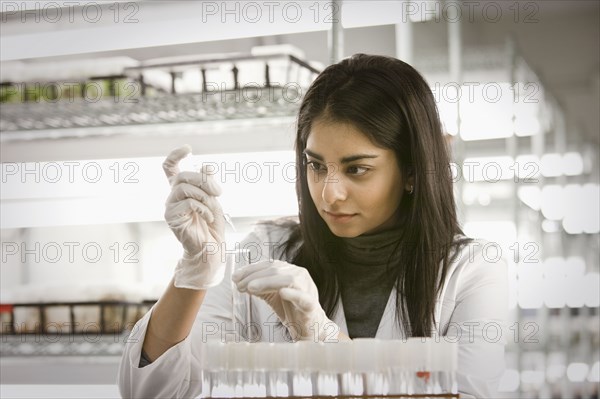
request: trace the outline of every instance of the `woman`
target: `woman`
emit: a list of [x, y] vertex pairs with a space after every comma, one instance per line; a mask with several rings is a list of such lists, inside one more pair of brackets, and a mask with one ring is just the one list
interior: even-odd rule
[[[292, 221], [260, 224], [242, 245], [255, 242], [262, 247], [260, 260], [232, 275], [238, 289], [261, 299], [253, 302], [254, 322], [259, 323], [258, 339], [276, 341], [289, 339], [344, 340], [358, 337], [399, 338], [414, 336], [454, 336], [459, 343], [458, 388], [463, 397], [494, 397], [503, 370], [504, 338], [501, 330], [487, 336], [489, 325], [502, 326], [506, 320], [507, 286], [505, 262], [487, 263], [481, 253], [481, 245], [466, 238], [458, 225], [449, 166], [449, 156], [433, 96], [425, 80], [409, 65], [393, 58], [359, 54], [324, 69], [308, 90], [299, 109], [296, 149], [299, 224]], [[207, 339], [223, 339], [239, 333], [232, 324], [231, 285], [224, 277], [223, 247], [224, 217], [216, 197], [221, 193], [218, 186], [204, 168], [200, 173], [178, 172], [177, 163], [191, 150], [185, 146], [171, 153], [163, 165], [172, 187], [164, 217], [185, 249], [172, 283], [155, 306], [134, 328], [122, 360], [119, 382], [124, 397], [191, 397], [201, 392], [199, 343]], [[242, 325], [247, 321], [240, 315], [236, 316]]]

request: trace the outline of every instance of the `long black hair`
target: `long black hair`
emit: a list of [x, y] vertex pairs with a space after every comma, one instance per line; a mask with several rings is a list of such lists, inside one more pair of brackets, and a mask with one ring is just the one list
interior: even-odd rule
[[454, 240], [464, 235], [458, 223], [453, 192], [452, 177], [449, 171], [450, 158], [433, 95], [424, 78], [410, 65], [392, 57], [357, 54], [329, 66], [317, 77], [304, 96], [298, 115], [295, 148], [298, 169], [296, 187], [299, 209], [299, 224], [293, 225], [291, 234], [284, 247], [291, 262], [307, 269], [318, 288], [320, 304], [331, 319], [340, 299], [338, 280], [341, 239], [333, 234], [319, 214], [310, 195], [307, 182], [306, 160], [303, 153], [314, 121], [318, 119], [332, 122], [349, 123], [365, 134], [377, 145], [394, 150], [404, 181], [410, 176], [414, 179], [414, 193], [402, 196], [398, 226], [402, 226], [400, 239], [388, 266], [397, 290], [396, 317], [408, 336], [431, 336], [436, 299], [446, 277], [451, 258], [469, 239]]

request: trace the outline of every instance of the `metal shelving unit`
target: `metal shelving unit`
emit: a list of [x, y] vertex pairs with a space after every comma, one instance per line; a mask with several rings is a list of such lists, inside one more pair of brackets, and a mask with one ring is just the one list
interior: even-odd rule
[[[243, 56], [236, 55], [165, 63], [149, 63], [135, 67], [126, 67], [121, 76], [91, 77], [86, 81], [74, 86], [61, 82], [1, 82], [6, 93], [11, 93], [10, 103], [4, 103], [0, 112], [0, 129], [4, 137], [18, 137], [18, 132], [51, 129], [58, 129], [139, 126], [167, 123], [178, 123], [271, 117], [295, 116], [304, 88], [319, 71], [307, 62], [292, 55], [276, 54], [260, 56], [249, 55]], [[241, 72], [237, 65], [246, 63], [262, 64], [264, 69], [263, 79], [259, 82], [242, 82], [238, 76]], [[201, 71], [202, 81], [198, 88], [188, 87], [186, 92], [178, 93], [176, 89], [176, 78], [186, 71]], [[170, 90], [165, 90], [148, 83], [147, 72], [159, 72], [170, 77]], [[223, 65], [231, 67], [231, 74], [224, 80], [212, 82], [206, 76], [206, 71]], [[272, 82], [273, 63], [284, 63], [286, 82]], [[69, 96], [60, 97], [61, 86], [67, 86], [71, 91]], [[90, 100], [86, 94], [93, 87], [98, 93]], [[39, 88], [34, 93], [32, 87]]]
[[[439, 54], [414, 60], [416, 68], [424, 73], [434, 90], [445, 84], [467, 84], [504, 83], [510, 90], [510, 131], [501, 137], [464, 139], [461, 128], [471, 116], [464, 112], [462, 101], [455, 104], [456, 112], [444, 121], [451, 126], [456, 117], [458, 128], [453, 138], [454, 161], [465, 170], [463, 162], [476, 159], [500, 163], [500, 157], [510, 157], [513, 169], [503, 167], [503, 172], [514, 172], [501, 179], [496, 179], [496, 168], [491, 168], [493, 175], [490, 179], [472, 183], [469, 176], [460, 176], [456, 184], [457, 203], [463, 223], [504, 221], [514, 226], [514, 238], [503, 248], [508, 259], [512, 296], [511, 320], [508, 327], [507, 366], [508, 371], [503, 382], [505, 397], [535, 398], [540, 397], [593, 398], [598, 396], [598, 382], [593, 370], [599, 368], [598, 332], [590, 327], [599, 325], [598, 304], [572, 306], [566, 303], [561, 307], [549, 307], [545, 300], [549, 293], [547, 286], [551, 270], [547, 260], [556, 257], [565, 260], [570, 256], [579, 255], [585, 263], [583, 272], [590, 280], [600, 269], [598, 263], [598, 232], [568, 234], [560, 220], [548, 221], [537, 203], [537, 208], [526, 200], [522, 190], [532, 188], [541, 195], [545, 185], [598, 184], [598, 175], [590, 164], [575, 175], [545, 176], [541, 167], [541, 161], [546, 153], [564, 154], [575, 149], [583, 154], [577, 135], [566, 131], [564, 116], [560, 106], [519, 52], [513, 41], [509, 40], [505, 48], [470, 49], [464, 50], [460, 44], [449, 44], [449, 56]], [[538, 114], [532, 115], [540, 127], [537, 132], [524, 135], [517, 130], [518, 119], [523, 113], [518, 108], [526, 97], [533, 101]], [[514, 168], [519, 158], [526, 155], [535, 162], [530, 170]], [[456, 27], [449, 27], [450, 40], [460, 40], [460, 30], [456, 33]], [[527, 303], [530, 292], [535, 290], [540, 302], [536, 304]], [[588, 163], [598, 166], [598, 153], [588, 153]], [[539, 273], [536, 279], [524, 280], [531, 269]], [[573, 282], [564, 277], [561, 286], [567, 289]], [[534, 84], [535, 91], [522, 91], [526, 84]], [[557, 232], [546, 231], [549, 224], [559, 227]], [[482, 129], [494, 122], [482, 121]], [[535, 168], [535, 174], [528, 173]]]

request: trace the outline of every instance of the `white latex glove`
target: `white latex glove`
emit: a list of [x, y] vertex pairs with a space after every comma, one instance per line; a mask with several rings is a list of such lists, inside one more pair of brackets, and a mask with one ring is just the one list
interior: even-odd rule
[[208, 288], [219, 284], [224, 277], [225, 265], [222, 256], [224, 237], [225, 221], [222, 209], [215, 196], [221, 195], [221, 189], [212, 175], [208, 174], [204, 167], [198, 172], [179, 171], [178, 162], [192, 152], [188, 144], [172, 151], [163, 163], [163, 169], [172, 187], [171, 192], [166, 202], [165, 220], [183, 247], [184, 251], [183, 256], [178, 263], [175, 271], [174, 282], [175, 287], [199, 290]]
[[320, 305], [317, 288], [306, 269], [283, 261], [275, 260], [258, 262], [244, 267], [233, 273], [232, 278], [239, 291], [255, 295], [267, 302], [272, 308], [291, 334], [292, 338], [302, 340], [337, 341], [339, 333], [339, 327], [328, 318]]

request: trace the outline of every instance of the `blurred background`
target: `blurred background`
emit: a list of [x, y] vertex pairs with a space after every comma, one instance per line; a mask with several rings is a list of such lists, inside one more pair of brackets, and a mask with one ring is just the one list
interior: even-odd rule
[[506, 372], [500, 386], [505, 398], [597, 398], [600, 376], [599, 172], [600, 46], [600, 6], [598, 1], [343, 1], [252, 2], [172, 1], [51, 2], [1, 1], [0, 75], [1, 239], [0, 297], [1, 397], [117, 397], [116, 372], [124, 342], [135, 321], [155, 302], [170, 279], [181, 248], [163, 220], [164, 202], [170, 189], [160, 166], [168, 151], [188, 142], [194, 150], [182, 167], [191, 171], [208, 162], [217, 173], [224, 191], [220, 201], [236, 227], [227, 230], [227, 250], [233, 250], [257, 220], [297, 214], [293, 149], [295, 118], [303, 93], [323, 67], [358, 52], [393, 56], [408, 62], [423, 74], [432, 88], [453, 154], [452, 172], [461, 223], [468, 236], [487, 238], [492, 243], [485, 252], [492, 261], [501, 255], [509, 261], [511, 319], [507, 332]]

